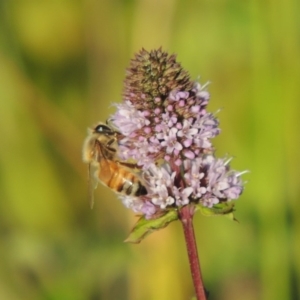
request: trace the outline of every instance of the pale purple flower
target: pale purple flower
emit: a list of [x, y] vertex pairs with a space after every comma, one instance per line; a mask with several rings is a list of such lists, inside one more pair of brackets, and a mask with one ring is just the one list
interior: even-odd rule
[[150, 124], [149, 120], [146, 119], [144, 115], [141, 111], [135, 109], [135, 108], [130, 101], [125, 101], [124, 103], [114, 105], [117, 107], [117, 111], [114, 117], [114, 124], [117, 128], [121, 128], [122, 130], [121, 131], [124, 136], [128, 136], [135, 131], [140, 129]]
[[153, 214], [157, 211], [157, 207], [152, 203], [150, 201], [145, 201], [143, 204], [142, 208], [141, 206], [141, 213], [145, 215], [146, 219], [150, 219]]
[[202, 86], [201, 85], [199, 82], [195, 82], [193, 91], [194, 90], [197, 97], [203, 100], [203, 102], [207, 104], [210, 97], [210, 94], [205, 90], [209, 83], [210, 82], [208, 82]]
[[216, 198], [221, 201], [225, 199], [228, 201], [235, 199], [239, 197], [243, 190], [243, 185], [242, 181], [239, 177], [244, 173], [239, 173], [230, 169], [228, 164], [230, 160], [226, 159], [215, 159], [211, 154], [205, 162], [204, 160], [204, 168], [206, 172], [207, 183], [206, 187], [207, 191], [203, 198], [203, 205], [210, 203], [211, 206], [217, 202]]
[[179, 188], [175, 186], [172, 189], [172, 193], [173, 193], [176, 200], [176, 206], [180, 207], [181, 206], [186, 205], [190, 203], [190, 199], [189, 197], [192, 193], [193, 192], [193, 188], [192, 187], [180, 188]]
[[178, 141], [177, 134], [177, 128], [174, 128], [174, 127], [170, 129], [168, 134], [157, 134], [157, 138], [163, 140], [161, 143], [162, 148], [163, 147], [166, 147], [166, 151], [168, 155], [169, 154], [173, 153], [173, 151], [177, 151], [179, 152], [183, 148], [182, 144]]
[[[159, 166], [153, 164], [149, 166], [148, 170], [143, 173], [143, 181], [149, 194], [142, 196], [144, 202], [148, 204], [144, 207], [141, 202], [136, 200], [130, 202], [125, 196], [127, 207], [131, 207], [136, 212], [140, 212], [144, 211], [148, 218], [159, 210], [163, 210], [169, 207], [179, 207], [193, 202], [200, 203], [204, 206], [211, 207], [216, 204], [225, 201], [229, 201], [238, 198], [244, 189], [240, 177], [241, 174], [229, 169], [229, 160], [225, 159], [217, 159], [212, 155], [207, 155], [190, 160], [190, 159], [184, 160], [180, 167], [181, 169], [180, 173], [173, 171], [169, 163], [165, 163]], [[180, 174], [184, 174], [182, 179]]]
[[148, 190], [149, 194], [153, 193], [154, 194], [161, 189], [162, 186], [170, 187], [173, 185], [175, 176], [176, 176], [176, 172], [171, 170], [171, 169], [170, 165], [166, 163], [159, 167], [154, 164], [150, 165], [147, 171], [144, 172], [144, 174], [143, 178], [148, 188]]
[[174, 186], [174, 180], [176, 173], [171, 171], [170, 166], [166, 164], [162, 167], [158, 167], [153, 164], [149, 168], [144, 174], [144, 180], [148, 193], [145, 197], [149, 200], [148, 201], [158, 206], [162, 209], [164, 209], [168, 206], [172, 205], [175, 202], [174, 195], [169, 193], [169, 189]]
[[181, 137], [190, 140], [192, 140], [194, 136], [198, 133], [198, 129], [191, 124], [188, 120], [184, 120], [183, 122], [182, 129], [178, 131], [178, 137]]
[[139, 197], [135, 197], [124, 195], [120, 195], [119, 197], [124, 205], [128, 208], [132, 209], [135, 213], [142, 213], [142, 208], [144, 205], [144, 201], [142, 201]]
[[124, 205], [128, 208], [134, 211], [135, 213], [145, 215], [146, 219], [152, 218], [150, 217], [155, 214], [159, 208], [152, 203], [148, 201], [147, 201], [141, 197], [135, 197], [124, 195], [120, 195], [119, 197]]
[[201, 182], [201, 180], [205, 175], [203, 171], [203, 163], [202, 165], [203, 160], [200, 158], [198, 158], [194, 160], [185, 160], [184, 163], [184, 169], [186, 170], [184, 174], [184, 179], [187, 185], [193, 187], [195, 192], [199, 186]]
[[170, 92], [169, 97], [170, 101], [180, 101], [182, 99], [187, 99], [189, 96], [189, 92], [184, 91], [180, 91], [174, 90]]
[[215, 196], [208, 193], [204, 195], [201, 200], [201, 204], [206, 207], [212, 208], [214, 205], [219, 203], [220, 202], [218, 198]]

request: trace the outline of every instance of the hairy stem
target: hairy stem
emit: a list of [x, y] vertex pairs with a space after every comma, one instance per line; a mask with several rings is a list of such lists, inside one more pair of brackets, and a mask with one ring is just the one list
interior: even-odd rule
[[180, 219], [183, 227], [185, 239], [188, 255], [191, 273], [196, 294], [197, 300], [207, 300], [206, 296], [202, 278], [199, 259], [197, 249], [196, 241], [194, 231], [193, 223], [194, 207], [188, 205], [181, 208], [179, 212]]

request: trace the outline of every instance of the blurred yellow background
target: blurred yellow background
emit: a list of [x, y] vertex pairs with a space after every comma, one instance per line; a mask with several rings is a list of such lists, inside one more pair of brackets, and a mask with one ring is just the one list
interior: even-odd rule
[[133, 54], [143, 47], [150, 50], [161, 46], [170, 53], [178, 53], [177, 58], [196, 80], [199, 75], [201, 83], [210, 82], [211, 101], [208, 108], [212, 113], [221, 108], [220, 117], [222, 133], [214, 141], [218, 156], [233, 155], [232, 167], [240, 171], [248, 169], [252, 172], [243, 176], [248, 182], [244, 193], [238, 202], [236, 216], [240, 223], [231, 222], [225, 218], [207, 218], [200, 215], [195, 215], [195, 226], [205, 286], [210, 292], [210, 300], [284, 300], [300, 298], [300, 208], [299, 188], [300, 168], [299, 160], [300, 64], [300, 3], [295, 1], [190, 0], [186, 1], [158, 0], [81, 0], [0, 1], [0, 292], [0, 299], [9, 300], [29, 299], [64, 300], [180, 300], [193, 298], [193, 288], [180, 222], [172, 223], [169, 227], [150, 236], [138, 246], [122, 243], [136, 219], [133, 213], [125, 208], [111, 191], [101, 186], [97, 190], [95, 208], [90, 210], [88, 202], [87, 167], [81, 161], [81, 147], [87, 128], [102, 120], [106, 120], [114, 111], [111, 103], [120, 101], [125, 70]]

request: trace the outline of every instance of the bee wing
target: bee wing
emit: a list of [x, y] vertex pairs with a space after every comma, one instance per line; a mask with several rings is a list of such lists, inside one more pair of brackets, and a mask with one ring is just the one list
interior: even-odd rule
[[115, 163], [107, 158], [107, 157], [106, 153], [101, 144], [99, 142], [95, 144], [95, 150], [94, 161], [90, 164], [89, 165], [89, 194], [90, 204], [91, 208], [93, 208], [94, 202], [94, 191], [97, 186], [99, 182], [99, 181], [104, 184], [107, 185], [113, 175], [113, 169], [111, 168], [111, 164], [115, 166]]
[[93, 208], [94, 204], [94, 190], [96, 189], [98, 185], [98, 181], [95, 175], [95, 166], [90, 163], [88, 167], [88, 177], [89, 197], [89, 201], [91, 209]]
[[111, 171], [110, 166], [107, 160], [102, 147], [100, 143], [96, 142], [94, 150], [95, 152], [94, 156], [95, 160], [91, 163], [89, 165], [89, 194], [90, 206], [92, 210], [94, 203], [94, 190], [97, 188], [99, 181], [106, 183], [111, 177]]

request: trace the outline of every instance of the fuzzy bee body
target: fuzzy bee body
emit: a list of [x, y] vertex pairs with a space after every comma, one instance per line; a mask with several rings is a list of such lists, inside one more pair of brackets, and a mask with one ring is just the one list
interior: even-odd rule
[[[91, 184], [94, 179], [102, 183], [117, 193], [129, 196], [139, 196], [147, 194], [147, 191], [134, 169], [137, 165], [119, 161], [117, 158], [117, 139], [120, 134], [107, 125], [100, 122], [94, 129], [90, 130], [89, 134], [84, 143], [83, 150], [83, 160], [89, 164], [89, 170], [91, 207], [93, 204], [93, 188], [95, 185]], [[91, 168], [97, 169], [91, 177]]]
[[119, 162], [111, 161], [110, 160], [108, 164], [102, 160], [100, 163], [100, 167], [97, 175], [100, 180], [107, 186], [116, 192], [119, 193], [130, 196], [138, 196], [146, 194], [145, 189], [137, 175], [130, 170]]

